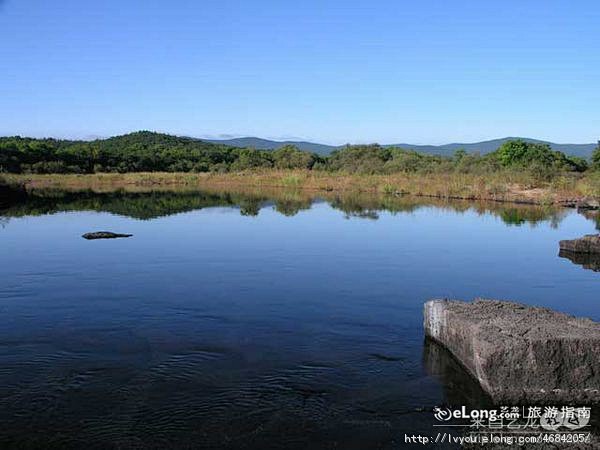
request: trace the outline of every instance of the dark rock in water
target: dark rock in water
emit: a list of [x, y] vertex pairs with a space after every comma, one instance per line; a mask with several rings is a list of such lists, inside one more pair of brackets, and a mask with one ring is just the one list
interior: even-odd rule
[[559, 244], [560, 250], [563, 250], [575, 253], [596, 253], [600, 254], [600, 235], [587, 235], [581, 238], [570, 240], [562, 240]]
[[82, 237], [89, 240], [100, 239], [126, 238], [132, 236], [132, 234], [123, 234], [104, 231], [101, 231], [97, 232], [93, 232], [87, 233], [82, 235]]
[[559, 257], [564, 258], [569, 260], [573, 263], [581, 266], [585, 269], [600, 272], [600, 254], [584, 253], [579, 253], [561, 249], [559, 252]]
[[476, 380], [495, 403], [514, 404], [559, 404], [564, 403], [591, 404], [600, 402], [600, 324], [589, 319], [577, 318], [543, 308], [533, 307], [505, 301], [479, 300], [472, 302], [433, 300], [425, 303], [424, 324], [426, 335], [446, 347]]
[[404, 359], [405, 358], [393, 356], [381, 354], [382, 353], [371, 353], [370, 356], [376, 359], [383, 361], [392, 362], [403, 361]]

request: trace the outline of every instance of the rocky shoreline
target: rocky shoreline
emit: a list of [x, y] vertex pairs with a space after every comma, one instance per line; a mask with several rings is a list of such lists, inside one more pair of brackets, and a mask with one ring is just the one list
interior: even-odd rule
[[600, 255], [600, 234], [589, 234], [591, 235], [586, 235], [580, 238], [569, 240], [562, 240], [558, 243], [561, 251], [566, 252], [580, 254], [595, 254]]

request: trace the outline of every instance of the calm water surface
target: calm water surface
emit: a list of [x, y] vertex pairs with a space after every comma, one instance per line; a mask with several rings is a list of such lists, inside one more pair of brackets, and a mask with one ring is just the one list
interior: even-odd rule
[[[431, 433], [433, 405], [485, 402], [474, 385], [439, 348], [423, 344], [422, 303], [433, 297], [472, 299], [477, 296], [518, 300], [600, 320], [599, 274], [558, 256], [558, 240], [594, 232], [596, 224], [573, 211], [554, 211], [491, 205], [421, 204], [415, 200], [379, 201], [362, 206], [360, 200], [334, 199], [313, 202], [291, 196], [277, 199], [224, 194], [187, 193], [183, 194], [72, 194], [57, 198], [40, 197], [5, 210], [0, 221], [0, 446], [38, 448], [66, 447], [113, 448], [393, 448], [403, 446], [405, 432]], [[85, 241], [80, 234], [100, 229], [135, 234], [129, 239]]]

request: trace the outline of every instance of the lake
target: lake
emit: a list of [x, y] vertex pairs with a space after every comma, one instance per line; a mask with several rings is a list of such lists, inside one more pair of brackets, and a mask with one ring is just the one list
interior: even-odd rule
[[[422, 304], [430, 298], [470, 299], [481, 297], [513, 300], [600, 320], [598, 266], [585, 261], [574, 262], [558, 256], [558, 241], [595, 232], [598, 224], [575, 211], [518, 205], [436, 201], [403, 197], [335, 196], [332, 192], [313, 196], [291, 192], [160, 192], [73, 193], [41, 192], [0, 212], [0, 311], [0, 446], [37, 448], [393, 448], [404, 444], [404, 433], [432, 433], [432, 407], [444, 404], [479, 404], [487, 401], [474, 383], [443, 350], [423, 341]], [[128, 239], [86, 241], [80, 235], [97, 229], [134, 234]]]

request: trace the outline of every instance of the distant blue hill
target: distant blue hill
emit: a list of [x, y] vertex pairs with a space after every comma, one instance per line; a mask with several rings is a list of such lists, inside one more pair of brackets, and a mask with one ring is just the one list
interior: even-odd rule
[[339, 147], [322, 144], [300, 141], [275, 141], [253, 137], [242, 137], [223, 140], [202, 139], [200, 140], [218, 144], [223, 144], [238, 147], [250, 147], [261, 150], [276, 150], [281, 147], [287, 145], [294, 145], [302, 150], [316, 153], [322, 155], [327, 155]]
[[[384, 145], [404, 148], [430, 154], [450, 156], [458, 149], [463, 149], [469, 153], [475, 153], [486, 154], [494, 151], [505, 142], [509, 140], [521, 139], [529, 142], [533, 142], [549, 144], [552, 149], [561, 151], [569, 155], [589, 158], [597, 145], [593, 143], [587, 144], [560, 144], [528, 138], [507, 137], [505, 138], [497, 139], [473, 143], [454, 143], [436, 146], [434, 145], [417, 145], [404, 143]], [[257, 149], [270, 150], [275, 150], [285, 145], [294, 145], [302, 150], [314, 152], [321, 155], [326, 155], [343, 146], [336, 146], [300, 141], [276, 141], [252, 137], [237, 138], [222, 140], [217, 140], [201, 139], [210, 142], [217, 143], [240, 147], [252, 147]]]
[[529, 142], [549, 144], [553, 150], [559, 150], [569, 155], [582, 157], [588, 159], [597, 145], [592, 143], [588, 144], [560, 144], [528, 138], [508, 137], [474, 143], [454, 143], [436, 146], [428, 145], [396, 144], [393, 146], [396, 146], [426, 153], [444, 155], [452, 155], [457, 149], [463, 149], [469, 153], [475, 153], [486, 154], [494, 151], [506, 141], [520, 139]]

